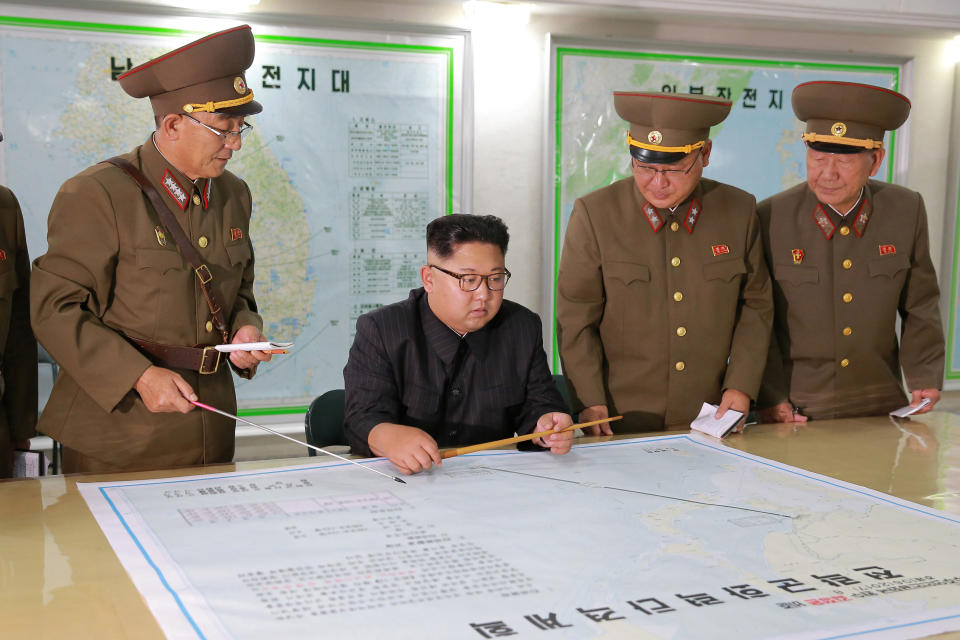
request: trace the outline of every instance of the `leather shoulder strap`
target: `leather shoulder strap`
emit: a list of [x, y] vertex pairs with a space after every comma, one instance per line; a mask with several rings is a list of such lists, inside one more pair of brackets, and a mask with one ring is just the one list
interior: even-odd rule
[[148, 198], [166, 230], [170, 234], [184, 259], [190, 264], [198, 279], [214, 323], [221, 335], [223, 343], [229, 343], [229, 328], [226, 324], [223, 316], [222, 307], [211, 285], [213, 277], [199, 253], [194, 247], [174, 215], [163, 201], [161, 195], [140, 170], [126, 159], [119, 157], [113, 157], [103, 161], [121, 169], [137, 184]]

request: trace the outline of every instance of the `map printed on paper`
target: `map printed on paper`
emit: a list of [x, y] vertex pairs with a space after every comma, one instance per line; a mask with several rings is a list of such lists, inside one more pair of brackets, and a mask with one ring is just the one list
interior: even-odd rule
[[[406, 298], [410, 289], [419, 286], [418, 269], [425, 258], [424, 231], [427, 223], [457, 205], [451, 195], [456, 163], [453, 116], [455, 57], [451, 41], [432, 40], [447, 47], [352, 41], [340, 34], [337, 40], [277, 37], [256, 28], [256, 58], [246, 73], [247, 83], [265, 109], [248, 119], [254, 126], [227, 168], [248, 182], [254, 201], [250, 232], [256, 255], [254, 291], [268, 339], [295, 342], [292, 353], [276, 358], [251, 380], [235, 379], [242, 409], [307, 404], [326, 389], [343, 387], [342, 372], [359, 312]], [[161, 36], [131, 32], [103, 33], [92, 30], [0, 26], [0, 124], [6, 139], [0, 147], [0, 182], [15, 191], [22, 206], [31, 259], [46, 252], [46, 219], [57, 190], [65, 179], [100, 161], [142, 145], [154, 127], [149, 100], [135, 100], [124, 93], [114, 78], [129, 68], [193, 40], [201, 34]]]
[[[743, 638], [909, 637], [960, 628], [960, 518], [725, 447], [711, 439], [680, 435], [576, 446], [568, 456], [513, 452], [474, 454], [446, 460], [440, 469], [410, 477], [403, 486], [345, 463], [156, 480], [78, 485], [108, 539], [165, 632], [172, 637], [215, 638], [311, 637], [442, 638]], [[388, 461], [371, 461], [373, 467], [394, 474]]]

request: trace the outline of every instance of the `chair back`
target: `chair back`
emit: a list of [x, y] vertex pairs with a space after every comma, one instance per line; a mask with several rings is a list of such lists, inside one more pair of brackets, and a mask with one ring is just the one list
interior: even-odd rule
[[[313, 400], [309, 407], [305, 417], [305, 435], [307, 443], [319, 447], [323, 447], [331, 445], [344, 445], [348, 444], [343, 428], [345, 399], [345, 389], [334, 389], [326, 392]], [[315, 450], [309, 449], [308, 452], [310, 456], [316, 455]]]

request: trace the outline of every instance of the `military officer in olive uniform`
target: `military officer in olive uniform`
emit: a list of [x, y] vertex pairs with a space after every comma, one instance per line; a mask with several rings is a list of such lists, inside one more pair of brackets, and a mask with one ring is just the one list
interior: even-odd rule
[[[249, 25], [215, 33], [135, 68], [118, 78], [122, 88], [133, 97], [150, 97], [157, 124], [156, 131], [140, 146], [122, 157], [146, 178], [145, 191], [120, 167], [101, 162], [67, 181], [56, 196], [48, 220], [48, 252], [34, 263], [30, 311], [36, 335], [62, 368], [37, 428], [63, 444], [65, 472], [157, 468], [231, 461], [234, 448], [234, 421], [195, 409], [188, 401], [199, 399], [233, 414], [237, 404], [230, 369], [210, 344], [260, 341], [262, 324], [253, 295], [254, 260], [249, 233], [251, 195], [246, 183], [224, 169], [249, 126], [243, 117], [262, 111], [243, 78], [254, 57], [254, 42]], [[267, 353], [232, 351], [228, 361], [242, 375], [250, 377]], [[170, 212], [173, 224], [182, 228], [182, 243], [146, 196], [151, 188]], [[187, 262], [191, 245], [203, 263], [194, 270]]]
[[[941, 325], [937, 277], [930, 258], [926, 214], [920, 194], [896, 185], [870, 180], [882, 163], [884, 131], [898, 128], [908, 117], [911, 102], [901, 94], [878, 87], [852, 83], [819, 81], [797, 85], [792, 98], [795, 115], [806, 123], [807, 181], [766, 200], [759, 205], [766, 259], [772, 272], [776, 310], [773, 339], [759, 403], [763, 420], [787, 422], [818, 418], [837, 418], [886, 413], [907, 403], [901, 383], [901, 365], [914, 406], [925, 398], [936, 404], [944, 374], [944, 339]], [[899, 345], [895, 327], [898, 314], [902, 322]]]
[[0, 413], [0, 478], [10, 477], [12, 469], [11, 463], [14, 449], [29, 449], [29, 438], [34, 435], [37, 416], [37, 345], [30, 326], [29, 309], [29, 283], [30, 265], [21, 210], [14, 194], [7, 187], [0, 186], [0, 345], [3, 349], [0, 364], [0, 399], [2, 406]]
[[732, 408], [746, 413], [759, 387], [773, 314], [769, 278], [763, 259], [754, 197], [742, 190], [701, 177], [711, 155], [710, 127], [721, 122], [731, 110], [730, 101], [698, 95], [614, 92], [615, 111], [630, 124], [627, 138], [634, 175], [577, 199], [567, 228], [559, 272], [557, 309], [560, 356], [580, 421], [623, 413], [623, 432], [656, 429], [692, 422], [705, 401], [719, 404], [717, 416]]

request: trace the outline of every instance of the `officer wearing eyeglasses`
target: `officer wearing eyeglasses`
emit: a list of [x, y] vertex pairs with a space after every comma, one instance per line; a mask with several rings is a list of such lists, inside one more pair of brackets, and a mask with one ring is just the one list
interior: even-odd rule
[[346, 395], [344, 428], [354, 454], [385, 456], [407, 475], [441, 464], [439, 448], [474, 444], [535, 432], [545, 432], [533, 445], [560, 455], [570, 450], [573, 432], [550, 434], [572, 424], [563, 399], [553, 381], [543, 348], [540, 317], [522, 306], [502, 298], [510, 275], [504, 263], [509, 237], [506, 227], [498, 217], [456, 214], [435, 219], [427, 226], [427, 262], [420, 270], [423, 287], [412, 291], [406, 300], [376, 309], [358, 318], [355, 338], [344, 373]]
[[[226, 342], [260, 341], [262, 324], [253, 295], [254, 259], [249, 233], [251, 195], [246, 183], [224, 169], [250, 127], [243, 119], [262, 110], [243, 78], [254, 57], [254, 41], [249, 25], [212, 34], [135, 68], [120, 77], [119, 84], [131, 97], [150, 97], [157, 128], [143, 144], [124, 156], [157, 192], [208, 269], [193, 272], [175, 238], [136, 182], [113, 164], [99, 163], [67, 181], [56, 196], [48, 220], [48, 252], [35, 262], [31, 284], [33, 326], [40, 341], [62, 368], [37, 428], [64, 444], [63, 468], [67, 472], [158, 468], [231, 461], [234, 448], [234, 421], [195, 410], [188, 400], [199, 400], [235, 414], [236, 402], [230, 368], [249, 378], [268, 353], [235, 351], [221, 362], [217, 351], [203, 346]], [[223, 311], [215, 315], [208, 304], [199, 277], [202, 272]]]
[[633, 175], [576, 200], [566, 233], [558, 277], [557, 313], [560, 357], [581, 422], [622, 414], [622, 431], [643, 431], [690, 423], [698, 414], [703, 402], [718, 404], [717, 417], [732, 409], [746, 413], [760, 385], [772, 319], [771, 285], [763, 258], [754, 196], [736, 188], [701, 177], [712, 150], [708, 129], [728, 116], [730, 101], [700, 95], [614, 92], [614, 106], [620, 117], [630, 123], [627, 139]]

